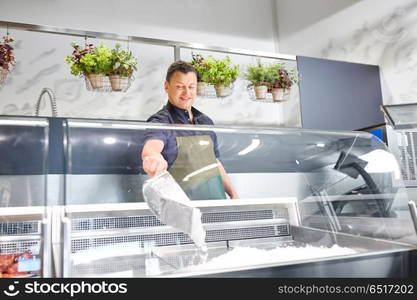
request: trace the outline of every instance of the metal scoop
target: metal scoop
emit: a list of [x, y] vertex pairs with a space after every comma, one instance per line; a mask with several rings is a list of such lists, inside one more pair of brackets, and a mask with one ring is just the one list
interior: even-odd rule
[[201, 251], [206, 252], [207, 248], [205, 242], [206, 233], [201, 220], [201, 213], [199, 209], [191, 206], [191, 201], [169, 172], [165, 171], [159, 175], [145, 181], [143, 185], [143, 192], [144, 198], [150, 209], [157, 218], [159, 218], [162, 223], [175, 228], [189, 235], [196, 245]]

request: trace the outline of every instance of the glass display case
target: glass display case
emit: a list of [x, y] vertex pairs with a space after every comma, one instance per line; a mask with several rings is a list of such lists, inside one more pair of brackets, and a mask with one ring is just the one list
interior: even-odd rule
[[51, 277], [50, 228], [50, 215], [46, 203], [47, 196], [48, 150], [48, 120], [43, 118], [13, 117], [0, 116], [0, 123], [0, 251], [0, 277]]
[[[141, 122], [67, 119], [65, 124], [66, 148], [66, 183], [64, 216], [63, 275], [68, 277], [99, 276], [116, 277], [177, 276], [242, 277], [333, 276], [356, 277], [409, 276], [415, 273], [416, 226], [409, 209], [409, 201], [396, 159], [381, 141], [371, 134], [360, 132], [309, 131], [294, 129], [164, 125]], [[149, 137], [166, 136], [175, 154], [166, 154], [178, 158], [179, 136], [193, 136], [198, 144], [217, 148], [217, 167], [222, 164], [240, 199], [228, 199], [227, 194], [212, 201], [209, 197], [193, 198], [189, 205], [200, 210], [207, 252], [197, 248], [189, 236], [177, 228], [162, 223], [149, 209], [141, 190], [149, 178], [142, 169], [141, 150]], [[211, 163], [200, 167], [197, 173], [213, 168]], [[174, 173], [172, 160], [167, 171]], [[178, 159], [177, 166], [187, 168]], [[194, 171], [183, 178], [194, 176]], [[175, 218], [185, 218], [179, 213]]]
[[[0, 252], [2, 277], [182, 277], [187, 276], [230, 277], [384, 277], [388, 276], [407, 277], [416, 275], [417, 225], [397, 160], [381, 141], [371, 134], [360, 132], [309, 131], [296, 129], [164, 125], [141, 122], [55, 118], [1, 117], [0, 122]], [[165, 223], [148, 207], [149, 200], [142, 190], [163, 176], [150, 177], [143, 170], [141, 154], [145, 141], [165, 136], [170, 146], [165, 151], [169, 165], [168, 171], [191, 199], [182, 212], [167, 209], [167, 215], [179, 224], [188, 224], [187, 213], [198, 211], [205, 248], [197, 247], [193, 236], [170, 222]], [[190, 193], [190, 187], [183, 182], [198, 174], [219, 170], [222, 165], [240, 199], [232, 199], [225, 193], [215, 197]], [[181, 178], [173, 168], [187, 169], [188, 165], [179, 159], [179, 137], [190, 137], [201, 147], [212, 150], [213, 160], [202, 160], [197, 170], [184, 172]]]

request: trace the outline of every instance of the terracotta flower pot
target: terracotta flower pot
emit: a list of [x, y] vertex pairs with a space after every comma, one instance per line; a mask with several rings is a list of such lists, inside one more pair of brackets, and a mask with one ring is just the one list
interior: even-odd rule
[[232, 91], [230, 87], [222, 86], [215, 86], [216, 93], [217, 97], [225, 97], [230, 95]]
[[0, 67], [0, 82], [1, 84], [4, 80], [5, 81], [6, 78], [8, 73], [8, 70], [4, 69], [5, 68]]
[[285, 91], [283, 88], [272, 88], [271, 94], [272, 92], [273, 101], [279, 102], [284, 101], [284, 97]]
[[262, 86], [254, 86], [254, 88], [256, 99], [264, 99], [266, 98], [266, 94], [268, 90], [268, 87], [264, 85], [260, 85]]
[[113, 91], [121, 91], [128, 86], [129, 77], [123, 77], [119, 75], [110, 75], [109, 78], [111, 86]]
[[207, 84], [204, 82], [197, 82], [197, 95], [200, 96], [205, 96], [206, 92], [206, 90]]
[[95, 89], [103, 88], [104, 84], [104, 75], [102, 74], [86, 74], [87, 77], [90, 82], [92, 88]]

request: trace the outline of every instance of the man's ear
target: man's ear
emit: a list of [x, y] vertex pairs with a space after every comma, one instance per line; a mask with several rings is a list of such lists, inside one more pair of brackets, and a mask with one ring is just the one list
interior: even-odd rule
[[164, 83], [164, 89], [166, 93], [168, 91], [169, 83], [170, 82], [166, 81]]

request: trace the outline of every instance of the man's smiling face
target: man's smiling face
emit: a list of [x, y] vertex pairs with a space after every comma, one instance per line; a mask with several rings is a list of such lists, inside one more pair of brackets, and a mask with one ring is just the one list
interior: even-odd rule
[[183, 73], [177, 70], [172, 76], [169, 81], [165, 81], [164, 88], [168, 95], [169, 101], [171, 104], [181, 109], [190, 110], [196, 99], [197, 83], [197, 75], [193, 72]]

